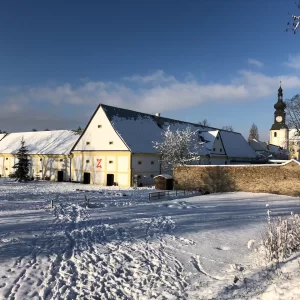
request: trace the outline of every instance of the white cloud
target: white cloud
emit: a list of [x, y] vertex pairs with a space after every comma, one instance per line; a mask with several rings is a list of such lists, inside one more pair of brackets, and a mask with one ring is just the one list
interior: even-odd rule
[[265, 65], [263, 63], [255, 59], [248, 59], [248, 64], [253, 65], [259, 68], [261, 68]]
[[[287, 75], [277, 76], [268, 76], [260, 72], [255, 72], [240, 70], [236, 77], [224, 84], [217, 83], [201, 84], [193, 76], [180, 80], [161, 71], [146, 76], [138, 75], [134, 76], [135, 87], [130, 87], [130, 83], [125, 81], [117, 82], [92, 81], [86, 80], [75, 86], [68, 83], [52, 87], [35, 87], [12, 90], [2, 107], [7, 107], [6, 110], [20, 114], [21, 104], [25, 107], [30, 108], [34, 108], [37, 103], [41, 104], [40, 107], [45, 103], [52, 104], [54, 108], [60, 112], [62, 117], [64, 113], [73, 115], [66, 111], [79, 110], [92, 112], [99, 103], [103, 103], [114, 106], [126, 108], [149, 113], [164, 112], [192, 107], [196, 107], [204, 103], [211, 102], [222, 102], [249, 101], [275, 95], [280, 81], [282, 81], [284, 90], [296, 88], [300, 88], [300, 77]], [[33, 126], [39, 127], [34, 124], [35, 114], [31, 114]], [[78, 114], [76, 117], [79, 120], [83, 117]], [[156, 84], [145, 85], [150, 82]], [[46, 111], [50, 115], [54, 112]], [[18, 122], [15, 118], [12, 122]], [[62, 120], [60, 124], [65, 124]], [[160, 81], [165, 84], [159, 84]], [[4, 115], [0, 113], [0, 117]]]
[[288, 60], [288, 61], [284, 63], [286, 66], [294, 69], [300, 69], [300, 54], [296, 55], [289, 55]]

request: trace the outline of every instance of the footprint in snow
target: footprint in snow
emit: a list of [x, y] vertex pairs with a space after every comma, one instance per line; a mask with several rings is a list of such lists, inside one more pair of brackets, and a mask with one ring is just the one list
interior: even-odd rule
[[231, 248], [227, 246], [220, 246], [222, 247], [217, 247], [214, 249], [220, 250], [227, 251], [231, 250]]

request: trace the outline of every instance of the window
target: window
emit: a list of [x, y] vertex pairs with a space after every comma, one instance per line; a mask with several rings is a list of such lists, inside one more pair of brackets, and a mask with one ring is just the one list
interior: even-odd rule
[[217, 149], [213, 148], [213, 152], [214, 151]]
[[8, 170], [8, 168], [5, 169]]
[[141, 163], [142, 165], [142, 161], [138, 161], [139, 166]]
[[216, 139], [219, 140], [219, 136], [218, 135]]
[[89, 163], [90, 161], [91, 160], [86, 160], [86, 163]]
[[154, 163], [154, 161], [151, 161], [152, 166]]
[[112, 159], [110, 162], [109, 160], [109, 164], [112, 164], [113, 163]]
[[274, 132], [274, 137], [277, 137], [277, 132]]
[[98, 125], [98, 128], [102, 128], [102, 125]]
[[8, 160], [8, 158], [5, 159]]
[[141, 179], [141, 175], [138, 175], [138, 179]]
[[40, 158], [40, 161], [42, 161], [42, 158]]
[[60, 159], [60, 162], [63, 162], [63, 159]]
[[220, 148], [220, 152], [222, 152], [222, 150], [224, 149]]
[[43, 170], [39, 170], [40, 174], [42, 171]]
[[91, 142], [86, 142], [86, 145], [89, 145], [90, 143]]
[[151, 174], [151, 178], [155, 177], [153, 176], [155, 175]]
[[113, 141], [109, 141], [109, 144], [112, 145], [113, 143]]

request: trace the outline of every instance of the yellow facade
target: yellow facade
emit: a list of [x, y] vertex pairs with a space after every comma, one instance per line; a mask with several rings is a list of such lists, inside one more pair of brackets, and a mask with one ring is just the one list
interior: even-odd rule
[[[67, 155], [48, 155], [32, 154], [27, 156], [31, 162], [30, 171], [29, 175], [35, 179], [39, 179], [58, 180], [58, 171], [63, 171], [63, 180], [68, 182], [70, 173], [69, 171], [70, 161], [70, 157]], [[0, 154], [0, 175], [3, 177], [7, 177], [11, 174], [15, 172], [15, 170], [13, 167], [17, 161], [17, 156], [13, 154]]]
[[90, 184], [108, 185], [108, 174], [113, 175], [113, 182], [122, 187], [131, 187], [131, 153], [128, 151], [73, 151], [72, 154], [71, 177], [72, 181], [80, 182], [84, 182], [84, 173], [89, 173], [90, 179]]

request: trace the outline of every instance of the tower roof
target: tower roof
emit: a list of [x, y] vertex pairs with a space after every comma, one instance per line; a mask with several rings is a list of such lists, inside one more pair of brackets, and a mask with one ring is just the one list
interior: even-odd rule
[[284, 111], [286, 107], [286, 105], [283, 101], [283, 90], [281, 86], [281, 82], [280, 85], [280, 86], [278, 90], [278, 98], [277, 102], [274, 106], [274, 107], [276, 110], [280, 110]]

